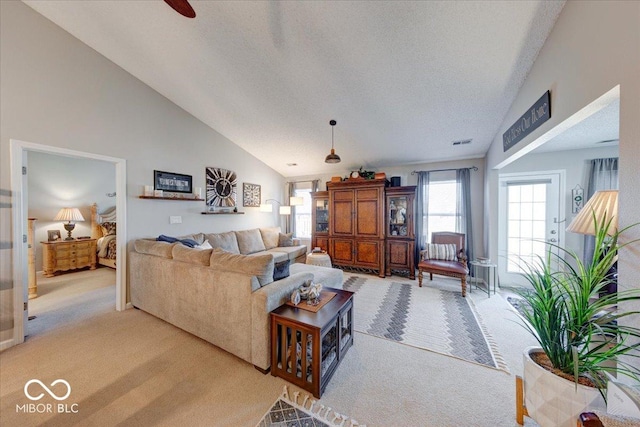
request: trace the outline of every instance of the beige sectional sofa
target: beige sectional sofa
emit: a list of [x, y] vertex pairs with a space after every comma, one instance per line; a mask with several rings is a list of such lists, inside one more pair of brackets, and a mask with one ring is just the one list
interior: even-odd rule
[[[255, 250], [259, 247], [254, 230], [215, 234], [199, 234], [188, 236], [200, 243], [207, 239], [214, 249], [191, 249], [179, 243], [169, 243], [144, 239], [136, 240], [129, 258], [131, 275], [130, 286], [132, 305], [203, 339], [243, 359], [264, 371], [270, 367], [270, 332], [269, 313], [287, 300], [293, 290], [310, 279], [327, 287], [342, 288], [343, 275], [341, 270], [298, 263], [292, 263], [289, 268], [291, 275], [280, 280], [273, 281], [274, 263], [281, 259], [300, 260], [305, 258], [306, 246], [302, 253], [289, 246], [281, 247], [273, 246], [275, 229], [270, 229], [264, 235], [271, 235], [272, 241], [264, 242], [265, 250]], [[230, 233], [236, 236], [237, 252], [235, 253], [234, 239]]]

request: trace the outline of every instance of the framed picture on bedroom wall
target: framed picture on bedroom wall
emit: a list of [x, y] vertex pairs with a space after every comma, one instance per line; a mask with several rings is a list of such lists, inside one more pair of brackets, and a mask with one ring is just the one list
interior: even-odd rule
[[169, 172], [154, 170], [154, 189], [170, 192], [185, 193], [192, 193], [193, 189], [192, 184], [192, 176], [190, 175], [180, 174]]
[[51, 242], [60, 240], [61, 238], [60, 230], [47, 230], [48, 237], [48, 241]]

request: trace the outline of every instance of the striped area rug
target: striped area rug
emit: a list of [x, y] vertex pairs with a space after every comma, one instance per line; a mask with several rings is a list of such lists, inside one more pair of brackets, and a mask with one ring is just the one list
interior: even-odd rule
[[435, 280], [422, 288], [418, 287], [417, 281], [402, 282], [378, 278], [374, 276], [358, 275], [345, 273], [344, 289], [355, 292], [354, 301], [355, 330], [359, 332], [431, 351], [508, 372], [508, 368], [476, 311], [470, 297], [463, 298], [459, 292], [451, 292], [434, 287]]

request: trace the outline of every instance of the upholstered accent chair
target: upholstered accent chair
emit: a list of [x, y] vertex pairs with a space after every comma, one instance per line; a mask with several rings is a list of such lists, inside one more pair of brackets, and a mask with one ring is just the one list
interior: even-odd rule
[[423, 273], [428, 272], [431, 280], [434, 274], [442, 275], [461, 279], [462, 296], [466, 297], [466, 278], [469, 273], [464, 247], [465, 241], [465, 234], [449, 232], [434, 232], [432, 235], [432, 243], [427, 245], [427, 248], [420, 252], [420, 260], [418, 264], [419, 273], [418, 277], [419, 281], [419, 286], [422, 287]]

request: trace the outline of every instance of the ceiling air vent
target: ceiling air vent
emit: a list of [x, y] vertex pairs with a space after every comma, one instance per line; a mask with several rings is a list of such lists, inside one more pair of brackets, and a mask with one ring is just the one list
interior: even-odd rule
[[454, 146], [470, 144], [472, 141], [472, 139], [467, 139], [465, 140], [453, 141], [452, 144]]

